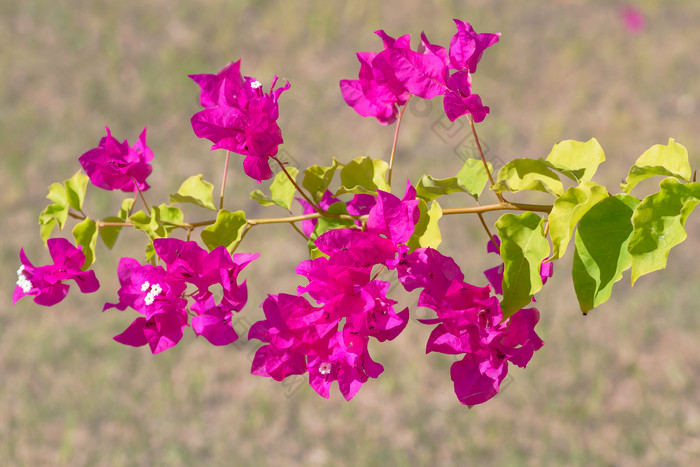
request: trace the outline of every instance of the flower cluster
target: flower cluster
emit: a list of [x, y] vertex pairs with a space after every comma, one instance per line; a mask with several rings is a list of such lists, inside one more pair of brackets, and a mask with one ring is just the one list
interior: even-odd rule
[[125, 192], [144, 191], [149, 189], [146, 179], [152, 171], [152, 166], [148, 163], [154, 158], [151, 150], [146, 144], [146, 129], [144, 129], [136, 143], [130, 148], [127, 140], [121, 143], [111, 135], [110, 129], [106, 127], [107, 136], [102, 138], [97, 148], [93, 148], [85, 153], [78, 159], [93, 185], [108, 190], [120, 190]]
[[40, 305], [51, 306], [63, 300], [68, 293], [69, 285], [64, 282], [73, 279], [82, 293], [91, 293], [99, 289], [99, 282], [96, 277], [94, 271], [81, 271], [86, 260], [80, 246], [76, 247], [64, 238], [52, 238], [47, 241], [48, 249], [54, 264], [42, 266], [34, 266], [28, 259], [22, 248], [20, 252], [21, 265], [17, 271], [18, 279], [13, 294], [13, 304], [26, 295], [34, 296], [34, 302]]
[[344, 99], [356, 112], [365, 117], [374, 116], [382, 125], [391, 124], [396, 118], [400, 107], [404, 105], [412, 95], [427, 99], [443, 95], [444, 110], [451, 122], [463, 115], [471, 114], [476, 122], [481, 122], [489, 112], [489, 108], [483, 105], [479, 95], [472, 93], [472, 73], [474, 73], [485, 49], [498, 42], [500, 34], [476, 33], [469, 23], [455, 19], [457, 30], [450, 43], [449, 50], [429, 42], [425, 34], [421, 34], [421, 42], [415, 52], [410, 46], [410, 34], [394, 39], [382, 30], [375, 32], [383, 40], [384, 50], [378, 53], [362, 52], [357, 54], [361, 65], [358, 80], [341, 80], [340, 86]]
[[284, 87], [275, 89], [278, 77], [274, 76], [269, 92], [265, 94], [262, 89], [262, 84], [254, 78], [240, 75], [240, 60], [228, 65], [217, 74], [189, 75], [201, 88], [200, 103], [205, 109], [195, 114], [191, 119], [191, 125], [197, 137], [209, 139], [213, 144], [212, 149], [224, 149], [246, 156], [243, 163], [245, 173], [259, 182], [271, 178], [273, 174], [269, 166], [269, 156], [276, 156], [279, 145], [283, 143], [281, 131], [277, 123], [278, 115], [278, 99], [281, 93], [290, 88], [288, 80]]
[[408, 292], [421, 287], [418, 305], [432, 309], [436, 312], [437, 318], [421, 320], [424, 324], [436, 325], [427, 341], [426, 352], [435, 352], [464, 356], [451, 365], [451, 376], [457, 398], [465, 405], [471, 406], [485, 402], [496, 395], [508, 371], [508, 362], [524, 368], [535, 351], [542, 347], [543, 342], [533, 330], [539, 319], [539, 313], [535, 308], [521, 309], [508, 319], [503, 319], [498, 298], [490, 294], [493, 290], [492, 286], [479, 287], [466, 283], [459, 267], [452, 259], [430, 248], [410, 252], [403, 251], [397, 267], [399, 279]]
[[[153, 243], [156, 252], [166, 266], [142, 265], [134, 258], [122, 258], [119, 263], [118, 274], [121, 287], [118, 292], [119, 302], [115, 304], [107, 303], [103, 309], [115, 308], [122, 310], [131, 307], [142, 315], [134, 320], [126, 330], [113, 338], [118, 342], [133, 346], [149, 345], [153, 354], [161, 352], [177, 344], [183, 336], [185, 327], [191, 324], [195, 334], [203, 336], [213, 345], [227, 345], [239, 338], [232, 326], [232, 311], [241, 311], [247, 300], [247, 290], [245, 282], [238, 284], [237, 277], [241, 270], [259, 255], [255, 254], [236, 254], [231, 256], [225, 247], [218, 247], [209, 252], [199, 247], [196, 242], [187, 242], [176, 239], [155, 239]], [[218, 284], [224, 292], [218, 305], [210, 288]], [[194, 315], [189, 324], [187, 308], [189, 295], [194, 299], [190, 309]], [[194, 292], [186, 294], [188, 284], [194, 286]]]
[[[349, 401], [370, 377], [375, 378], [383, 371], [383, 367], [371, 358], [368, 351], [369, 338], [374, 338], [381, 342], [396, 338], [408, 323], [408, 308], [397, 313], [393, 307], [397, 302], [386, 297], [390, 284], [372, 277], [375, 266], [393, 268], [398, 247], [404, 247], [413, 232], [419, 215], [415, 190], [409, 185], [405, 196], [401, 200], [391, 194], [379, 191], [374, 205], [370, 210], [366, 229], [344, 228], [326, 231], [314, 243], [325, 256], [301, 262], [296, 272], [308, 279], [308, 285], [298, 287], [297, 295], [284, 294], [269, 295], [263, 304], [265, 319], [254, 324], [249, 333], [249, 339], [257, 339], [265, 343], [256, 353], [252, 367], [252, 373], [280, 381], [291, 375], [309, 373], [309, 384], [322, 396], [328, 398], [332, 382], [337, 380], [341, 393]], [[317, 304], [313, 305], [303, 294], [308, 294]]]

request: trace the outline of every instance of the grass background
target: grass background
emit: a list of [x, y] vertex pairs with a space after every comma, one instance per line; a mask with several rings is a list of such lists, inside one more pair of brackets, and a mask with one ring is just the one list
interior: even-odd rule
[[[478, 32], [503, 32], [501, 43], [486, 52], [473, 85], [493, 112], [478, 128], [492, 162], [526, 156], [544, 157], [558, 140], [598, 138], [609, 158], [596, 178], [612, 190], [644, 149], [673, 137], [688, 148], [695, 168], [700, 140], [699, 2], [644, 0], [635, 3], [647, 18], [646, 28], [639, 35], [628, 32], [620, 19], [621, 2], [572, 0], [541, 3], [485, 0], [353, 2], [154, 1], [6, 0], [0, 4], [0, 177], [4, 226], [0, 298], [0, 453], [3, 465], [549, 465], [689, 465], [700, 456], [700, 367], [697, 271], [698, 221], [691, 215], [688, 242], [671, 252], [668, 269], [640, 279], [632, 290], [627, 277], [617, 285], [613, 299], [584, 318], [578, 310], [569, 276], [571, 252], [556, 266], [555, 276], [537, 299], [543, 318], [537, 330], [546, 342], [525, 371], [512, 367], [499, 398], [469, 411], [453, 395], [448, 358], [423, 354], [429, 330], [413, 323], [398, 340], [371, 350], [387, 370], [378, 380], [368, 382], [350, 404], [336, 393], [326, 402], [304, 383], [284, 385], [249, 375], [252, 343], [218, 349], [188, 334], [179, 346], [155, 357], [145, 348], [126, 348], [110, 340], [133, 320], [133, 312], [100, 312], [103, 302], [115, 299], [118, 256], [140, 254], [140, 235], [126, 234], [115, 252], [99, 246], [97, 272], [103, 286], [97, 294], [81, 296], [73, 291], [63, 303], [46, 310], [27, 299], [10, 306], [20, 245], [37, 265], [49, 261], [35, 226], [49, 183], [69, 178], [78, 168], [77, 157], [96, 145], [108, 124], [116, 137], [134, 141], [145, 125], [155, 157], [149, 200], [159, 203], [193, 172], [219, 184], [222, 156], [192, 134], [188, 119], [197, 109], [197, 88], [185, 75], [218, 71], [229, 61], [243, 58], [243, 72], [267, 83], [274, 73], [290, 79], [293, 89], [282, 96], [280, 123], [285, 139], [284, 151], [303, 167], [365, 155], [387, 158], [394, 130], [358, 116], [341, 101], [337, 80], [357, 77], [356, 51], [380, 49], [380, 41], [371, 32], [382, 27], [393, 36], [424, 30], [433, 43], [447, 45], [454, 32], [452, 17], [470, 21]], [[402, 127], [395, 182], [424, 173], [443, 178], [456, 172], [469, 145], [466, 129], [445, 126], [438, 101], [412, 106]], [[250, 303], [234, 324], [241, 335], [261, 315], [257, 308], [267, 292], [292, 291], [298, 281], [292, 271], [304, 252], [289, 226], [273, 226], [248, 236], [241, 251], [260, 251], [263, 257], [247, 269]], [[474, 218], [454, 216], [442, 220], [445, 253], [455, 256], [472, 282], [484, 283], [480, 271], [495, 263], [483, 254], [486, 240]], [[245, 199], [254, 186], [235, 161], [228, 181], [227, 208], [245, 209], [249, 217], [270, 215]], [[90, 189], [87, 212], [111, 212], [122, 197]]]

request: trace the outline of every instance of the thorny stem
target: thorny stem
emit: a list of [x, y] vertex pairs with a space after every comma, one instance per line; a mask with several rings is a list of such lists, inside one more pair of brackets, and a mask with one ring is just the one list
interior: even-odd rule
[[[490, 171], [477, 134], [476, 132], [474, 123], [471, 117], [467, 114], [467, 120], [469, 121], [476, 144], [483, 164], [487, 173], [490, 182], [490, 186], [492, 187], [496, 184]], [[500, 192], [496, 192], [497, 197], [501, 203], [506, 203]]]
[[404, 105], [401, 109], [398, 116], [397, 121], [392, 147], [389, 164], [387, 179], [388, 185], [391, 186], [392, 172], [394, 158], [397, 145], [398, 137], [403, 114], [407, 107], [410, 100], [412, 96], [409, 97]]
[[325, 211], [316, 205], [298, 185], [293, 177], [289, 173], [286, 169], [285, 165], [275, 156], [269, 156], [278, 163], [285, 174], [295, 188], [301, 195], [306, 201], [306, 202], [310, 204], [317, 213], [321, 214], [325, 214]]
[[220, 203], [219, 210], [223, 210], [224, 197], [228, 168], [230, 156], [230, 151], [227, 150], [226, 153], [225, 165], [224, 166], [222, 182], [220, 198]]

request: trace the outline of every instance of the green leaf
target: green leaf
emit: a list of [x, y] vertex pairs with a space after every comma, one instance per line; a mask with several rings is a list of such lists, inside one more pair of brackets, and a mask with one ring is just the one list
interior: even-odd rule
[[85, 195], [89, 181], [89, 177], [82, 172], [82, 170], [78, 170], [73, 176], [64, 182], [67, 200], [70, 206], [77, 211], [81, 211], [83, 204]]
[[[327, 231], [339, 228], [351, 228], [356, 226], [353, 220], [336, 218], [334, 217], [320, 217], [309, 239], [308, 244], [309, 251], [311, 258], [316, 258], [321, 256], [325, 256], [315, 245], [315, 240]], [[346, 204], [342, 202], [336, 202], [327, 209], [327, 212], [338, 214], [348, 214]]]
[[126, 221], [128, 218], [134, 204], [135, 200], [134, 198], [128, 198], [123, 200], [118, 217], [124, 221]]
[[657, 175], [670, 176], [686, 181], [690, 181], [692, 174], [692, 170], [689, 163], [687, 151], [685, 147], [675, 142], [674, 138], [670, 138], [668, 145], [656, 144], [644, 152], [630, 169], [627, 179], [627, 183], [621, 183], [622, 190], [628, 193], [639, 183], [646, 179]]
[[184, 223], [184, 216], [182, 211], [178, 207], [169, 206], [165, 204], [161, 204], [161, 205], [157, 207], [157, 212], [159, 224], [163, 225], [168, 233], [179, 227], [171, 224], [180, 224]]
[[271, 206], [275, 204], [275, 202], [264, 194], [261, 190], [257, 189], [250, 193], [250, 199], [256, 201], [263, 206]]
[[233, 212], [222, 209], [217, 214], [216, 222], [212, 225], [204, 229], [201, 234], [201, 239], [210, 251], [219, 246], [223, 246], [230, 250], [233, 246], [233, 244], [239, 241], [246, 225], [245, 213], [241, 210]]
[[346, 193], [365, 193], [370, 194], [374, 193], [378, 190], [389, 192], [390, 188], [386, 180], [386, 173], [388, 169], [388, 165], [385, 161], [362, 156], [353, 160], [342, 168], [340, 172], [341, 186], [335, 193], [336, 196]]
[[550, 253], [549, 244], [544, 234], [544, 219], [532, 212], [526, 212], [520, 215], [508, 214], [503, 215], [496, 223], [501, 243], [500, 253], [504, 263], [502, 311], [505, 319], [511, 316], [517, 311], [530, 303], [533, 295], [542, 288], [542, 282], [540, 274], [541, 263]]
[[333, 158], [333, 164], [329, 167], [315, 165], [306, 169], [304, 173], [304, 178], [302, 182], [302, 187], [306, 189], [311, 195], [312, 199], [317, 202], [321, 200], [325, 192], [329, 187], [336, 170], [344, 166], [337, 159]]
[[417, 197], [429, 202], [441, 196], [457, 192], [464, 192], [469, 194], [478, 200], [478, 198], [488, 180], [488, 175], [481, 161], [473, 159], [467, 159], [465, 163], [458, 173], [456, 177], [452, 177], [443, 179], [436, 179], [428, 175], [423, 175], [416, 186]]
[[553, 254], [551, 258], [553, 261], [564, 255], [576, 225], [584, 214], [597, 203], [603, 199], [609, 196], [607, 189], [594, 182], [589, 181], [581, 183], [578, 187], [571, 187], [561, 196], [554, 201], [552, 210], [548, 217], [549, 223], [549, 234], [552, 241], [553, 249]]
[[[99, 230], [99, 235], [108, 249], [112, 249], [116, 243], [118, 237], [122, 227], [120, 226], [102, 226]], [[114, 222], [119, 223], [124, 221], [121, 217], [110, 216], [101, 220], [104, 222]]]
[[134, 228], [144, 231], [151, 239], [167, 237], [167, 231], [160, 221], [160, 213], [158, 207], [151, 207], [151, 216], [150, 216], [141, 210], [131, 216], [128, 220], [134, 224]]
[[436, 201], [432, 203], [429, 210], [426, 202], [421, 199], [418, 204], [420, 212], [420, 217], [415, 227], [415, 231], [407, 243], [410, 249], [414, 250], [418, 248], [437, 248], [441, 242], [441, 234], [438, 225], [438, 221], [442, 216], [442, 210], [440, 206]]
[[49, 217], [44, 219], [40, 218], [40, 235], [45, 245], [47, 244], [47, 240], [49, 239], [52, 232], [57, 223], [56, 219], [52, 217]]
[[190, 177], [182, 183], [176, 194], [170, 194], [170, 203], [191, 203], [210, 210], [216, 210], [213, 200], [213, 191], [214, 185], [204, 180], [202, 174], [198, 174]]
[[59, 226], [60, 229], [62, 229], [67, 219], [69, 210], [68, 207], [57, 204], [51, 204], [45, 208], [42, 212], [39, 217], [39, 224], [44, 225], [52, 221]]
[[[296, 190], [295, 186], [285, 174], [284, 172], [278, 172], [270, 186], [271, 198], [274, 203], [285, 209], [290, 210]], [[299, 171], [294, 167], [288, 167], [287, 171], [296, 183], [296, 177]]]
[[[456, 176], [460, 185], [464, 188], [465, 191], [478, 200], [479, 197], [488, 181], [488, 174], [484, 166], [482, 161], [475, 159], [467, 159], [465, 163]], [[490, 171], [493, 170], [491, 163], [487, 162]]]
[[559, 197], [564, 191], [563, 186], [558, 176], [551, 170], [547, 166], [542, 160], [536, 160], [525, 158], [510, 161], [499, 171], [497, 181], [492, 190], [499, 193], [505, 191], [517, 192], [524, 190], [533, 190], [546, 192]]
[[148, 264], [155, 265], [157, 260], [157, 258], [153, 242], [152, 239], [151, 241], [150, 239], [145, 248], [145, 259]]
[[428, 202], [433, 200], [441, 196], [456, 192], [461, 192], [465, 191], [462, 186], [460, 186], [458, 179], [454, 177], [443, 179], [436, 179], [428, 175], [423, 175], [416, 186], [417, 197]]
[[69, 206], [65, 188], [62, 184], [58, 183], [52, 183], [49, 187], [49, 192], [47, 198], [60, 206], [64, 207], [67, 209]]
[[98, 233], [96, 223], [89, 218], [87, 218], [76, 225], [73, 229], [72, 233], [77, 245], [82, 246], [82, 251], [85, 256], [85, 262], [82, 268], [83, 270], [87, 270], [90, 265], [94, 262], [95, 256], [94, 250], [96, 245]]
[[605, 155], [603, 149], [595, 138], [591, 138], [588, 142], [583, 142], [572, 140], [562, 141], [554, 145], [553, 149], [547, 157], [545, 162], [547, 165], [579, 183], [583, 181], [590, 181], [601, 163], [605, 161]]
[[585, 213], [579, 221], [575, 236], [575, 251], [572, 272], [573, 285], [583, 314], [608, 300], [614, 283], [620, 280], [624, 271], [631, 266], [631, 257], [628, 251], [628, 246], [633, 230], [631, 217], [640, 200], [624, 193], [606, 198], [596, 204]]
[[639, 277], [653, 271], [665, 268], [670, 249], [685, 240], [687, 236], [684, 226], [688, 216], [700, 202], [700, 184], [696, 183], [681, 184], [674, 178], [665, 178], [660, 185], [660, 192], [645, 197], [635, 211], [632, 220], [634, 230], [628, 249], [632, 256], [632, 281], [633, 285]]

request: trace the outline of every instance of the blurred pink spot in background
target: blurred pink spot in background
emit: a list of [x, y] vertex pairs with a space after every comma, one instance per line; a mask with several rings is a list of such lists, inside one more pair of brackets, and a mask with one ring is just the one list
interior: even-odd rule
[[626, 5], [620, 9], [620, 15], [626, 29], [631, 33], [639, 33], [643, 31], [646, 24], [644, 16], [639, 9], [635, 7], [630, 5]]

